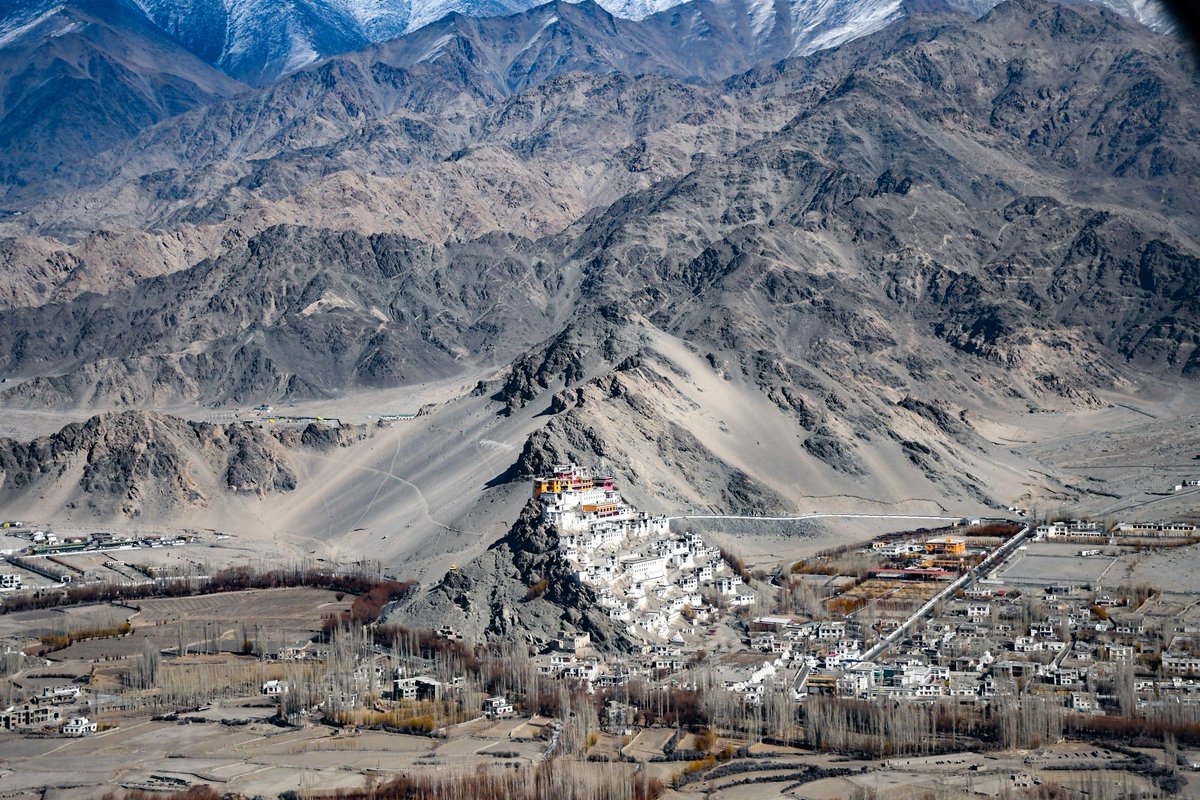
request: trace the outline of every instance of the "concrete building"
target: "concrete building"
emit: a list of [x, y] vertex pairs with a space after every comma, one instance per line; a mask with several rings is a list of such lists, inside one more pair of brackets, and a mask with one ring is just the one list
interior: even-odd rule
[[81, 694], [81, 689], [77, 686], [67, 684], [50, 687], [44, 687], [39, 698], [39, 702], [48, 702], [58, 704], [72, 703], [76, 701]]
[[630, 580], [636, 583], [645, 583], [664, 580], [666, 576], [666, 557], [652, 557], [636, 558], [623, 562], [624, 571], [629, 576]]
[[484, 702], [484, 715], [490, 719], [496, 719], [512, 717], [515, 711], [513, 705], [503, 696], [488, 697]]
[[1162, 671], [1165, 676], [1200, 676], [1200, 655], [1193, 654], [1169, 653], [1162, 654]]
[[928, 555], [960, 557], [966, 554], [966, 542], [964, 538], [946, 536], [948, 537], [937, 537], [929, 539], [925, 544], [925, 553]]
[[22, 705], [10, 707], [0, 714], [0, 728], [7, 730], [13, 730], [43, 727], [61, 722], [61, 711], [55, 705], [26, 703]]
[[97, 731], [98, 726], [96, 722], [91, 721], [85, 716], [80, 716], [76, 717], [71, 717], [67, 723], [62, 726], [62, 733], [68, 736], [81, 737], [93, 734]]

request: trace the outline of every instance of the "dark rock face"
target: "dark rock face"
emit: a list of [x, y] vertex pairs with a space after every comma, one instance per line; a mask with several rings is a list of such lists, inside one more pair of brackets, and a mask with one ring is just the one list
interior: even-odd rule
[[437, 627], [448, 624], [472, 636], [495, 641], [521, 641], [540, 646], [549, 642], [565, 629], [588, 633], [599, 647], [610, 650], [629, 650], [634, 646], [598, 605], [591, 589], [578, 581], [568, 561], [557, 551], [557, 534], [540, 521], [540, 503], [531, 499], [507, 534], [491, 546], [484, 555], [447, 573], [430, 591], [398, 607], [390, 619], [415, 627]]
[[244, 426], [228, 426], [226, 430], [228, 443], [231, 453], [228, 466], [224, 474], [225, 483], [231, 491], [260, 493], [295, 490], [297, 483], [295, 474], [276, 458], [277, 444], [252, 427]]
[[[79, 371], [29, 382], [6, 394], [10, 402], [40, 404], [90, 391], [94, 402], [145, 403], [166, 396], [198, 393], [222, 399], [329, 396], [347, 385], [392, 386], [454, 374], [459, 347], [478, 352], [498, 334], [508, 341], [498, 352], [509, 355], [545, 334], [536, 329], [509, 330], [512, 318], [536, 314], [537, 297], [531, 298], [525, 287], [544, 285], [534, 267], [518, 257], [505, 272], [476, 284], [486, 258], [480, 243], [444, 251], [394, 236], [369, 237], [348, 233], [333, 237], [309, 229], [274, 228], [222, 257], [108, 296], [86, 296], [68, 305], [13, 311], [23, 330], [13, 333], [10, 365], [68, 357], [86, 365]], [[168, 355], [191, 343], [207, 343], [179, 360]], [[506, 311], [476, 304], [475, 296], [483, 291]]]
[[568, 385], [580, 381], [585, 375], [584, 363], [585, 351], [591, 347], [579, 341], [572, 326], [569, 325], [543, 348], [520, 357], [514, 363], [507, 379], [493, 397], [510, 408], [521, 407], [543, 391], [560, 381]]
[[291, 448], [304, 447], [326, 452], [340, 448], [349, 447], [358, 442], [371, 437], [366, 425], [340, 425], [336, 427], [310, 423], [301, 429], [285, 428], [272, 431], [272, 435], [284, 445]]
[[73, 479], [81, 501], [100, 515], [115, 513], [135, 517], [147, 510], [176, 511], [209, 504], [213, 489], [199, 483], [196, 474], [199, 465], [220, 475], [224, 483], [215, 489], [256, 494], [293, 490], [297, 479], [287, 464], [280, 443], [256, 427], [241, 424], [221, 426], [190, 422], [147, 412], [122, 412], [99, 415], [85, 422], [69, 425], [54, 435], [23, 443], [8, 439], [0, 440], [0, 494], [11, 497], [44, 490], [49, 485]]
[[197, 57], [143, 17], [130, 3], [90, 0], [61, 6], [18, 0], [0, 12], [14, 24], [24, 23], [13, 36], [0, 41], [0, 185], [22, 185], [40, 180], [57, 168], [88, 158], [133, 138], [138, 132], [168, 118], [230, 96], [246, 87]]
[[833, 431], [827, 427], [823, 426], [803, 442], [803, 447], [811, 454], [836, 470], [853, 475], [862, 475], [865, 471], [859, 459], [854, 455], [852, 445], [844, 441]]

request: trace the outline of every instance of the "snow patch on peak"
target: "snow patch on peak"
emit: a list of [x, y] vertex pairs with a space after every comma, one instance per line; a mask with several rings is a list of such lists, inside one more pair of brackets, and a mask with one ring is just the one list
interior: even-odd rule
[[748, 4], [748, 14], [752, 31], [755, 38], [760, 40], [766, 37], [774, 29], [776, 22], [776, 10], [773, 0], [752, 0]]
[[415, 59], [415, 63], [428, 63], [436, 60], [444, 53], [446, 45], [450, 44], [455, 35], [447, 33], [431, 42], [417, 59]]
[[831, 48], [878, 31], [903, 17], [902, 0], [869, 0], [865, 2], [847, 3], [828, 0], [815, 4], [809, 0], [796, 0], [793, 5], [794, 15], [799, 17], [801, 36], [797, 37], [795, 54], [805, 54]]
[[1164, 32], [1174, 32], [1177, 28], [1176, 20], [1164, 5], [1158, 0], [1104, 0], [1104, 4], [1118, 13], [1136, 20], [1142, 24], [1153, 29]]
[[410, 22], [413, 16], [413, 3], [409, 0], [334, 0], [346, 16], [354, 20], [370, 41], [383, 41], [398, 37], [410, 29]]
[[51, 7], [43, 12], [28, 16], [24, 15], [9, 19], [0, 20], [0, 47], [4, 47], [40, 25], [47, 20], [63, 10], [64, 6], [60, 4]]
[[310, 42], [304, 39], [298, 38], [293, 40], [290, 52], [284, 67], [284, 73], [295, 72], [310, 64], [314, 63], [321, 58], [320, 54], [316, 51]]
[[[546, 0], [122, 0], [141, 10], [148, 20], [203, 59], [238, 78], [262, 84], [323, 58], [401, 36], [456, 12], [469, 17], [491, 17], [524, 12], [543, 4]], [[749, 47], [777, 52], [791, 40], [791, 55], [801, 55], [832, 47], [875, 32], [907, 14], [903, 0], [710, 0], [711, 5], [689, 3], [691, 16], [681, 35], [702, 38], [711, 30], [733, 22], [750, 37]], [[9, 10], [0, 12], [0, 48], [13, 42], [70, 5], [62, 0], [20, 0]], [[1161, 0], [1065, 0], [1071, 2], [1102, 5], [1160, 31], [1171, 31], [1177, 26]], [[682, 0], [597, 0], [600, 6], [616, 17], [638, 20], [683, 4]], [[944, 0], [947, 7], [978, 17], [997, 5], [1000, 0]]]
[[686, 0], [597, 0], [598, 4], [614, 16], [636, 20], [640, 20], [659, 12], [668, 10], [682, 4]]

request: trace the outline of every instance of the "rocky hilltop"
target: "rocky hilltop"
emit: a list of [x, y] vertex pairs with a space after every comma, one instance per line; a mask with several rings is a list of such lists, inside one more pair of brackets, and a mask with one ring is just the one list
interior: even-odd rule
[[53, 435], [28, 442], [0, 439], [0, 495], [6, 504], [34, 507], [43, 499], [42, 513], [80, 512], [103, 518], [168, 517], [213, 503], [226, 494], [261, 495], [295, 490], [298, 480], [286, 457], [289, 447], [329, 447], [352, 442], [356, 434], [310, 426], [302, 430], [285, 430], [273, 435], [252, 424], [217, 425], [188, 421], [147, 411], [105, 412], [82, 423], [68, 425]]
[[500, 641], [524, 640], [542, 642], [551, 641], [565, 629], [588, 633], [598, 646], [610, 652], [633, 647], [621, 626], [613, 623], [604, 610], [598, 607], [594, 590], [576, 580], [574, 570], [558, 550], [558, 533], [541, 520], [541, 505], [531, 499], [507, 534], [490, 546], [484, 554], [446, 573], [441, 580], [422, 595], [412, 597], [390, 615], [389, 619], [414, 628], [435, 629], [447, 625], [466, 635]]

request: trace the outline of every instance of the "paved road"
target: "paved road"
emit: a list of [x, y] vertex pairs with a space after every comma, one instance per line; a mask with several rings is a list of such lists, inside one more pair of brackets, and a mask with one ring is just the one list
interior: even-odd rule
[[1191, 488], [1165, 495], [1153, 497], [1146, 500], [1130, 501], [1127, 497], [1100, 510], [1095, 516], [1102, 516], [1144, 507], [1148, 505], [1200, 493], [1200, 487], [1196, 488]]
[[733, 520], [790, 521], [824, 518], [855, 518], [878, 519], [919, 520], [925, 521], [954, 522], [962, 520], [964, 516], [943, 516], [900, 514], [833, 513], [811, 513], [802, 515], [777, 516], [702, 514], [690, 514], [669, 516], [668, 520], [728, 519]]
[[920, 608], [898, 628], [862, 655], [860, 661], [870, 661], [882, 654], [905, 635], [918, 622], [928, 615], [934, 606], [960, 589], [964, 589], [977, 580], [985, 577], [1033, 533], [1033, 525], [1026, 525], [1022, 530], [1000, 546], [977, 565], [946, 587]]

